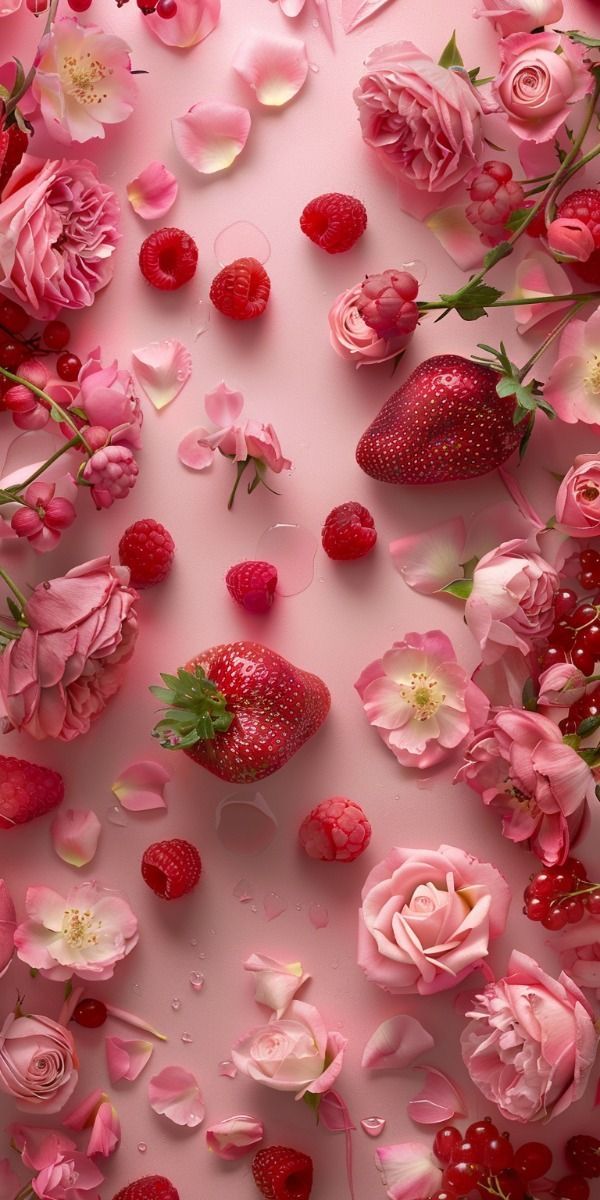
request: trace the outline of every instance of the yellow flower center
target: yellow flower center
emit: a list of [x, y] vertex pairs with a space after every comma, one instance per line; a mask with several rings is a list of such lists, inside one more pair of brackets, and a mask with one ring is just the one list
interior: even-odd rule
[[436, 714], [446, 697], [440, 688], [437, 680], [428, 676], [422, 672], [412, 672], [408, 683], [401, 685], [400, 690], [403, 700], [413, 708], [415, 720], [426, 721]]
[[85, 946], [97, 944], [97, 936], [93, 931], [93, 914], [88, 910], [83, 911], [73, 908], [64, 910], [62, 930], [63, 936], [68, 945], [74, 948], [81, 948]]
[[593, 353], [587, 363], [587, 369], [585, 377], [585, 382], [590, 391], [596, 395], [600, 394], [600, 353]]
[[81, 104], [85, 105], [98, 104], [107, 97], [107, 93], [102, 90], [102, 83], [106, 76], [112, 74], [112, 69], [107, 68], [103, 63], [92, 57], [91, 52], [87, 53], [78, 57], [71, 55], [66, 55], [62, 62], [62, 76], [65, 90]]

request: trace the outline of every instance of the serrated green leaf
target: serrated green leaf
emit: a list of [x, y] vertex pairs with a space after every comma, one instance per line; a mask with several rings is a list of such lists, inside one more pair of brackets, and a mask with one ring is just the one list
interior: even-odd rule
[[483, 267], [488, 270], [498, 262], [512, 253], [513, 247], [509, 242], [505, 241], [499, 244], [488, 251], [485, 256], [483, 262]]
[[460, 599], [466, 599], [470, 596], [473, 586], [473, 580], [467, 578], [456, 580], [446, 585], [441, 591]]
[[502, 296], [502, 292], [488, 284], [481, 283], [468, 284], [457, 293], [449, 294], [442, 294], [440, 298], [448, 308], [456, 310], [461, 318], [470, 321], [486, 315], [486, 308], [491, 306]]
[[445, 68], [450, 68], [454, 66], [465, 66], [456, 42], [456, 31], [453, 31], [451, 38], [445, 47], [438, 61], [439, 65]]

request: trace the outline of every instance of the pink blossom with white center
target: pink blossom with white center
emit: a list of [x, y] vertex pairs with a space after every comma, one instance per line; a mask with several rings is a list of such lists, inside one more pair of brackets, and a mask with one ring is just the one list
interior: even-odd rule
[[56, 485], [39, 481], [30, 485], [22, 495], [26, 506], [20, 507], [11, 519], [11, 525], [18, 537], [26, 538], [35, 550], [42, 553], [53, 549], [60, 539], [62, 532], [72, 524], [76, 517], [76, 511], [70, 500], [56, 495]]
[[97, 509], [109, 508], [115, 500], [124, 499], [135, 484], [139, 470], [131, 449], [126, 446], [109, 444], [95, 451], [84, 466], [81, 478], [91, 486], [91, 495]]
[[593, 425], [600, 424], [600, 309], [596, 309], [588, 320], [574, 319], [569, 322], [560, 339], [558, 355], [544, 389], [544, 397], [552, 406], [560, 419], [571, 424], [580, 422]]
[[55, 22], [40, 44], [32, 90], [47, 129], [56, 140], [63, 143], [84, 142], [92, 138], [105, 138], [104, 126], [122, 122], [132, 113], [138, 90], [132, 75], [129, 47], [123, 40], [94, 25], [81, 26], [73, 17], [65, 17]]
[[102, 981], [112, 977], [115, 965], [133, 950], [138, 940], [138, 921], [122, 893], [104, 888], [93, 882], [74, 885], [65, 897], [49, 887], [35, 886], [27, 889], [25, 904], [28, 919], [18, 927], [15, 933], [15, 944], [18, 957], [45, 977], [54, 980], [68, 980], [74, 975], [90, 981]]
[[458, 663], [452, 644], [443, 632], [435, 630], [424, 634], [409, 633], [381, 658], [365, 668], [355, 685], [370, 723], [375, 726], [381, 738], [402, 765], [425, 769], [443, 760], [459, 746], [471, 732], [485, 722], [489, 708], [487, 698]]
[[134, 450], [141, 448], [141, 433], [143, 415], [139, 398], [136, 393], [132, 376], [127, 370], [120, 368], [116, 360], [106, 366], [102, 366], [101, 351], [99, 347], [91, 351], [78, 376], [79, 393], [75, 405], [84, 411], [90, 425], [102, 427], [111, 432], [111, 443], [125, 445]]

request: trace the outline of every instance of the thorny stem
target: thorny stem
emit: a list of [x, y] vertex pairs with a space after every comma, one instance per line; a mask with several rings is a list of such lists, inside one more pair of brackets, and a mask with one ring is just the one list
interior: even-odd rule
[[64, 423], [71, 429], [88, 454], [92, 455], [93, 451], [87, 442], [83, 434], [78, 428], [70, 414], [49, 395], [28, 380], [19, 376], [0, 366], [0, 374], [17, 384], [24, 386], [46, 404], [50, 410], [56, 412]]

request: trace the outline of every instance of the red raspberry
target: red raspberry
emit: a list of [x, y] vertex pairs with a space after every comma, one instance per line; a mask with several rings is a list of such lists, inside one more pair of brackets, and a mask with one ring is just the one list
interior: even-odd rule
[[313, 1179], [313, 1160], [306, 1154], [291, 1148], [280, 1146], [274, 1146], [259, 1150], [253, 1159], [252, 1170], [255, 1184], [266, 1200], [309, 1200]]
[[574, 262], [569, 264], [572, 269], [579, 277], [592, 284], [600, 285], [600, 189], [588, 189], [576, 190], [565, 198], [559, 206], [557, 212], [557, 217], [571, 219], [575, 218], [587, 225], [594, 239], [595, 249], [586, 262]]
[[377, 536], [373, 519], [368, 510], [357, 502], [351, 501], [335, 507], [326, 518], [322, 531], [322, 545], [328, 556], [335, 560], [348, 560], [361, 558], [370, 552], [376, 544]]
[[179, 1193], [172, 1183], [164, 1176], [156, 1175], [142, 1177], [129, 1184], [114, 1195], [113, 1200], [179, 1200]]
[[212, 282], [209, 295], [214, 306], [224, 315], [236, 320], [252, 320], [262, 315], [268, 303], [271, 286], [270, 278], [261, 263], [253, 257], [239, 258], [223, 268], [215, 277]]
[[19, 128], [15, 123], [0, 131], [0, 196], [14, 170], [19, 164], [28, 147], [29, 140], [27, 133]]
[[513, 181], [511, 167], [502, 162], [491, 160], [484, 163], [480, 173], [472, 182], [468, 190], [472, 203], [466, 207], [466, 218], [479, 230], [483, 245], [494, 246], [505, 240], [507, 233], [506, 223], [512, 212], [523, 206], [525, 194], [521, 185]]
[[137, 521], [126, 529], [119, 542], [118, 552], [120, 563], [130, 569], [132, 586], [142, 588], [160, 583], [169, 575], [173, 561], [175, 546], [172, 536], [164, 526], [155, 520], [150, 518]]
[[362, 808], [356, 803], [344, 797], [335, 796], [322, 802], [313, 809], [303, 821], [299, 833], [300, 842], [308, 857], [322, 861], [352, 862], [362, 854], [369, 844], [371, 836], [371, 826]]
[[150, 845], [143, 854], [141, 869], [143, 878], [150, 888], [160, 897], [167, 900], [176, 899], [193, 890], [198, 884], [201, 873], [201, 860], [198, 850], [190, 842], [180, 839], [172, 839]]
[[256, 613], [266, 613], [273, 604], [278, 577], [276, 567], [264, 561], [245, 561], [234, 565], [228, 571], [226, 577], [226, 586], [231, 596], [238, 604], [249, 612]]
[[37, 817], [44, 815], [62, 803], [64, 796], [64, 783], [60, 774], [52, 769], [23, 760], [0, 755], [0, 829], [10, 828], [16, 825], [23, 824]]
[[320, 196], [310, 201], [305, 207], [300, 218], [301, 229], [310, 240], [330, 254], [348, 251], [363, 234], [367, 225], [367, 212], [362, 202], [351, 196], [339, 193], [328, 193]]
[[142, 244], [139, 254], [140, 269], [147, 282], [159, 290], [175, 290], [191, 280], [196, 272], [198, 257], [197, 247], [190, 235], [177, 228], [164, 227], [151, 233]]

